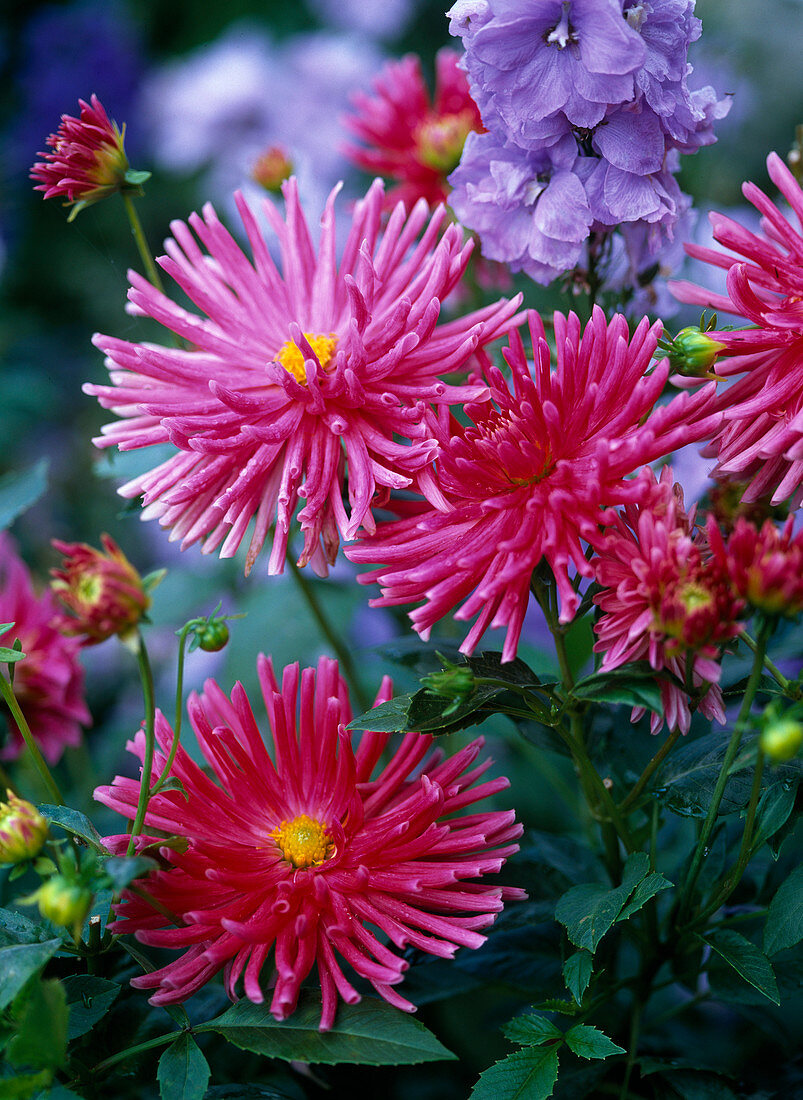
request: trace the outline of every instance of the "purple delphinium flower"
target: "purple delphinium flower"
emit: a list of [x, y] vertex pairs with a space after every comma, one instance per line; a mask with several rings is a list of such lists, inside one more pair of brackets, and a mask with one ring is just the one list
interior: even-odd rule
[[[497, 119], [510, 138], [521, 144], [553, 135], [550, 117], [560, 111], [570, 123], [587, 129], [602, 121], [608, 105], [633, 99], [635, 71], [643, 64], [647, 51], [639, 34], [622, 17], [621, 0], [489, 0], [488, 5], [457, 5], [451, 11], [453, 32], [464, 38], [467, 71], [486, 126], [492, 127]], [[477, 6], [479, 18], [471, 18], [472, 7]]]
[[569, 132], [556, 145], [538, 152], [528, 152], [513, 145], [500, 142], [492, 133], [468, 135], [461, 164], [449, 178], [454, 189], [450, 197], [450, 204], [459, 220], [480, 234], [486, 258], [508, 263], [514, 271], [523, 271], [539, 282], [547, 282], [576, 264], [593, 219], [583, 185], [572, 169], [577, 158], [575, 141]]

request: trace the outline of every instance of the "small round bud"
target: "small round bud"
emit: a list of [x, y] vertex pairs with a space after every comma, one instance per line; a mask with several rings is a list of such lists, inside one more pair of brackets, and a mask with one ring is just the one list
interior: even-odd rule
[[93, 894], [89, 889], [68, 879], [62, 875], [56, 874], [49, 878], [31, 895], [23, 900], [28, 904], [36, 903], [42, 916], [56, 925], [71, 928], [76, 937], [80, 935], [81, 928], [92, 906]]
[[216, 652], [224, 648], [229, 641], [230, 633], [225, 621], [221, 619], [213, 619], [195, 629], [195, 635], [200, 649], [209, 652]]
[[681, 375], [696, 377], [705, 376], [721, 351], [725, 349], [725, 345], [717, 341], [697, 327], [686, 327], [677, 334], [671, 344], [668, 357], [673, 370]]
[[35, 858], [41, 850], [47, 838], [48, 832], [48, 822], [31, 803], [19, 798], [10, 791], [7, 791], [7, 802], [0, 802], [0, 863], [18, 863]]
[[475, 685], [475, 677], [470, 667], [466, 665], [460, 666], [447, 663], [447, 667], [440, 672], [430, 674], [423, 678], [421, 682], [424, 688], [431, 693], [452, 700], [451, 704], [443, 713], [444, 717], [456, 711], [462, 701], [473, 693]]
[[293, 174], [293, 165], [284, 149], [280, 146], [271, 146], [255, 162], [251, 171], [251, 178], [268, 193], [275, 194], [281, 194], [281, 184]]
[[763, 751], [772, 762], [779, 763], [793, 759], [798, 753], [803, 745], [803, 724], [790, 718], [783, 718], [770, 722], [761, 733], [760, 744]]

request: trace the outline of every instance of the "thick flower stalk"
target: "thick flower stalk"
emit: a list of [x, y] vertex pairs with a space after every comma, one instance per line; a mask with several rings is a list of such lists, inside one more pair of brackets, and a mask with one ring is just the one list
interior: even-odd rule
[[[269, 572], [282, 572], [291, 524], [296, 509], [305, 544], [299, 561], [325, 575], [342, 537], [351, 539], [361, 527], [373, 531], [372, 503], [392, 490], [414, 485], [432, 495], [430, 466], [437, 450], [434, 408], [480, 397], [481, 386], [446, 385], [438, 376], [462, 368], [474, 349], [509, 329], [519, 300], [503, 301], [439, 325], [441, 303], [458, 284], [472, 249], [454, 224], [439, 235], [446, 213], [418, 204], [408, 216], [398, 205], [383, 232], [380, 227], [384, 188], [377, 180], [356, 208], [339, 263], [335, 255], [334, 190], [327, 201], [316, 253], [293, 179], [285, 185], [286, 221], [268, 199], [263, 210], [279, 242], [282, 271], [278, 270], [252, 212], [240, 196], [238, 206], [254, 258], [250, 262], [207, 204], [202, 216], [171, 224], [174, 235], [160, 264], [199, 309], [200, 315], [178, 305], [132, 272], [129, 298], [136, 311], [153, 318], [187, 342], [188, 347], [136, 344], [101, 335], [94, 342], [107, 354], [112, 384], [84, 387], [120, 417], [95, 443], [127, 450], [171, 442], [178, 453], [119, 489], [124, 497], [144, 496], [143, 518], [157, 517], [184, 548], [200, 540], [203, 551], [232, 557], [254, 520], [246, 561], [248, 573], [274, 526]], [[347, 466], [348, 513], [342, 499]]]
[[85, 645], [97, 644], [115, 635], [124, 638], [132, 633], [152, 603], [144, 587], [142, 578], [111, 537], [105, 533], [101, 537], [103, 552], [88, 545], [53, 540], [53, 545], [64, 557], [61, 568], [52, 570], [51, 588], [66, 611], [55, 617], [54, 624], [63, 634], [81, 637]]
[[30, 174], [32, 179], [39, 181], [34, 189], [44, 192], [44, 199], [63, 197], [71, 208], [70, 221], [85, 207], [127, 187], [136, 190], [137, 184], [129, 184], [125, 178], [130, 169], [124, 148], [125, 126], [121, 130], [115, 122], [110, 121], [103, 106], [96, 96], [92, 95], [89, 103], [79, 99], [80, 114], [78, 118], [63, 114], [59, 130], [46, 139], [51, 151], [38, 153], [44, 159], [34, 165]]
[[446, 177], [458, 165], [468, 133], [483, 129], [479, 110], [470, 95], [466, 75], [457, 67], [459, 54], [443, 48], [436, 56], [436, 79], [434, 95], [431, 99], [423, 78], [419, 57], [411, 54], [387, 64], [373, 82], [374, 95], [358, 91], [352, 98], [354, 113], [345, 119], [348, 129], [364, 144], [347, 146], [345, 152], [355, 164], [367, 171], [396, 181], [396, 185], [387, 193], [386, 202], [389, 206], [400, 200], [410, 209], [420, 197], [433, 206], [448, 199], [450, 189]]
[[[184, 952], [179, 958], [132, 983], [153, 991], [154, 1005], [184, 1001], [225, 967], [225, 987], [233, 999], [240, 981], [249, 1000], [260, 1004], [271, 987], [271, 1011], [280, 1021], [293, 1013], [302, 983], [316, 964], [322, 993], [321, 1029], [331, 1028], [339, 999], [353, 1004], [361, 998], [341, 968], [344, 962], [392, 1005], [411, 1011], [415, 1008], [394, 990], [410, 964], [400, 954], [408, 946], [449, 959], [460, 946], [479, 947], [506, 898], [523, 896], [521, 891], [476, 881], [500, 870], [522, 830], [511, 811], [462, 811], [509, 786], [505, 778], [478, 782], [492, 761], [477, 762], [483, 739], [476, 740], [450, 758], [431, 751], [432, 736], [410, 732], [375, 775], [390, 734], [365, 732], [355, 748], [345, 727], [351, 716], [347, 688], [335, 661], [322, 657], [316, 669], [287, 666], [279, 686], [269, 659], [260, 656], [258, 670], [273, 742], [269, 753], [241, 684], [228, 696], [211, 680], [201, 697], [191, 696], [187, 710], [208, 766], [202, 770], [180, 746], [172, 770], [187, 793], [163, 790], [150, 801], [145, 826], [187, 838], [186, 852], [167, 845], [159, 850], [165, 865], [148, 879], [148, 893], [179, 920], [177, 927], [140, 897], [126, 892], [118, 909], [117, 932], [134, 932], [142, 942]], [[139, 781], [117, 777], [113, 785], [96, 790], [98, 799], [131, 819], [139, 797]], [[156, 775], [164, 765], [174, 734], [161, 714], [157, 715]], [[141, 758], [145, 747], [141, 732], [128, 747]], [[376, 702], [390, 698], [390, 681], [384, 681]], [[128, 841], [122, 837], [106, 841], [115, 847]]]
[[[633, 662], [646, 661], [658, 672], [669, 672], [674, 679], [659, 677], [664, 714], [651, 714], [651, 732], [657, 733], [665, 721], [670, 730], [689, 731], [691, 716], [688, 695], [690, 691], [699, 696], [699, 709], [708, 717], [724, 723], [725, 717], [719, 686], [720, 668], [718, 661], [722, 645], [742, 631], [739, 616], [744, 605], [731, 584], [727, 569], [711, 554], [704, 531], [694, 526], [694, 514], [686, 514], [680, 485], [672, 486], [671, 469], [665, 466], [660, 483], [654, 484], [643, 505], [627, 505], [598, 545], [598, 553], [591, 564], [602, 591], [593, 597], [603, 614], [595, 627], [598, 637], [594, 651], [604, 653], [601, 670], [605, 672]], [[635, 707], [632, 717], [635, 722], [645, 711]]]
[[[6, 646], [19, 637], [25, 658], [15, 663], [13, 687], [15, 697], [38, 745], [47, 760], [52, 763], [58, 760], [67, 745], [74, 746], [81, 741], [81, 726], [90, 724], [91, 718], [84, 702], [83, 687], [83, 671], [78, 660], [79, 640], [62, 636], [52, 623], [58, 612], [56, 601], [48, 590], [36, 596], [28, 569], [16, 554], [8, 536], [0, 536], [0, 621], [15, 623], [2, 639]], [[0, 752], [1, 759], [14, 759], [24, 750], [24, 741], [6, 707], [0, 701], [0, 714], [5, 720], [10, 736]]]
[[556, 577], [563, 623], [572, 620], [581, 599], [569, 573], [592, 576], [582, 543], [597, 544], [600, 524], [613, 522], [613, 507], [641, 500], [645, 482], [630, 477], [639, 467], [714, 429], [719, 418], [706, 415], [714, 385], [688, 403], [686, 394], [656, 409], [669, 367], [661, 362], [647, 375], [661, 329], [644, 318], [631, 336], [624, 317], [616, 314], [609, 324], [599, 307], [583, 332], [577, 315], [554, 314], [557, 361], [554, 369], [542, 321], [532, 312], [529, 322], [535, 360], [532, 376], [518, 329], [504, 353], [513, 375], [512, 391], [502, 372], [485, 358], [485, 371], [493, 402], [469, 405], [466, 410], [473, 422], [465, 428], [453, 421], [451, 438], [444, 441], [437, 467], [438, 487], [449, 507], [445, 512], [430, 508], [380, 526], [376, 534], [347, 549], [350, 560], [381, 567], [358, 578], [363, 583], [379, 583], [383, 596], [371, 602], [377, 607], [425, 601], [409, 614], [415, 629], [426, 639], [435, 623], [460, 603], [457, 620], [478, 616], [460, 650], [471, 654], [488, 626], [507, 627], [502, 659], [514, 658], [527, 607], [533, 570], [544, 559]]
[[670, 285], [678, 299], [733, 314], [748, 321], [751, 327], [707, 333], [725, 347], [714, 369], [722, 378], [738, 380], [724, 389], [718, 401], [724, 413], [723, 424], [706, 453], [718, 457], [717, 471], [752, 479], [743, 499], [751, 502], [772, 491], [772, 502], [790, 501], [797, 508], [803, 498], [803, 232], [803, 190], [780, 157], [774, 152], [766, 159], [769, 176], [788, 202], [798, 222], [794, 225], [754, 183], [744, 183], [743, 193], [762, 215], [762, 231], [752, 232], [725, 215], [711, 213], [714, 239], [730, 252], [687, 244], [688, 254], [725, 270], [727, 294], [718, 294], [681, 280]]

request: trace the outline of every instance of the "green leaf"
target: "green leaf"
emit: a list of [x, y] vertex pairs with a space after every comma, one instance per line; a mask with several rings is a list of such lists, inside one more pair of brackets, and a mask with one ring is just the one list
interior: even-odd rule
[[567, 988], [574, 998], [578, 1005], [581, 1004], [583, 995], [590, 981], [593, 969], [593, 956], [589, 951], [582, 949], [569, 957], [563, 965], [563, 975]]
[[44, 1095], [38, 1090], [47, 1085], [52, 1077], [52, 1073], [48, 1071], [41, 1071], [36, 1074], [30, 1074], [0, 1079], [0, 1100], [31, 1100], [35, 1093], [37, 1097]]
[[794, 870], [778, 889], [769, 907], [764, 933], [763, 945], [766, 955], [770, 956], [796, 945], [803, 937], [803, 864]]
[[157, 1077], [160, 1088], [161, 1100], [203, 1100], [210, 1077], [210, 1069], [206, 1059], [193, 1038], [188, 1033], [184, 1033], [164, 1051], [159, 1060]]
[[0, 530], [4, 530], [10, 526], [18, 516], [28, 509], [43, 495], [47, 488], [48, 461], [42, 458], [37, 464], [20, 471], [13, 471], [0, 477]]
[[39, 804], [36, 809], [51, 822], [85, 841], [89, 847], [99, 852], [106, 852], [100, 834], [87, 816], [79, 811], [69, 807], [44, 804]]
[[105, 860], [102, 865], [104, 873], [110, 878], [114, 892], [119, 892], [136, 879], [145, 877], [158, 867], [157, 861], [148, 857], [139, 855], [130, 857], [124, 856], [114, 856]]
[[86, 1033], [108, 1012], [120, 991], [121, 986], [115, 982], [95, 975], [72, 975], [63, 979], [69, 1013], [67, 1037], [70, 1041]]
[[614, 923], [637, 885], [647, 874], [649, 867], [649, 859], [646, 853], [636, 852], [629, 856], [625, 865], [622, 884], [614, 889], [601, 884], [587, 884], [574, 887], [561, 897], [557, 904], [555, 912], [556, 919], [566, 927], [569, 938], [577, 947], [584, 948], [593, 953], [602, 938]]
[[0, 663], [9, 664], [19, 661], [25, 658], [27, 655], [20, 650], [6, 647], [0, 647]]
[[572, 1051], [580, 1057], [587, 1059], [604, 1059], [615, 1054], [625, 1053], [625, 1049], [619, 1046], [601, 1031], [595, 1027], [589, 1025], [579, 1024], [566, 1031], [565, 1040]]
[[783, 827], [794, 808], [799, 780], [785, 780], [774, 783], [763, 792], [756, 811], [755, 831], [751, 846], [754, 853], [759, 847]]
[[648, 665], [645, 672], [631, 665], [626, 669], [603, 673], [597, 673], [579, 680], [571, 691], [575, 698], [586, 701], [645, 708], [660, 714], [664, 713], [659, 680]]
[[149, 171], [129, 169], [124, 173], [124, 179], [126, 184], [136, 187], [140, 186], [146, 182], [152, 177]]
[[638, 884], [631, 897], [616, 919], [620, 921], [626, 920], [643, 906], [649, 900], [661, 891], [671, 888], [674, 884], [659, 873], [653, 873], [649, 874]]
[[52, 939], [44, 942], [29, 944], [17, 944], [0, 948], [0, 1009], [7, 1007], [29, 979], [43, 967], [62, 944], [61, 939]]
[[47, 1089], [35, 1095], [34, 1100], [83, 1100], [80, 1096], [72, 1090], [59, 1083], [54, 1083]]
[[53, 926], [43, 927], [42, 923], [34, 921], [16, 910], [0, 909], [0, 948], [12, 944], [27, 944], [40, 943], [53, 938], [54, 934]]
[[[706, 817], [731, 736], [718, 730], [676, 747], [663, 766], [660, 776], [660, 787], [654, 792], [665, 806], [680, 816]], [[749, 800], [752, 778], [747, 768], [747, 754], [742, 753], [733, 764], [720, 807], [720, 816], [741, 810]]]
[[250, 1083], [242, 1084], [234, 1084], [212, 1085], [207, 1091], [204, 1100], [297, 1100], [298, 1093], [288, 1093], [269, 1086], [259, 1085]]
[[550, 1021], [544, 1017], [530, 1014], [513, 1019], [502, 1028], [503, 1033], [509, 1041], [522, 1045], [538, 1046], [562, 1039], [562, 1032]]
[[746, 981], [778, 1006], [780, 1001], [775, 975], [768, 959], [756, 946], [740, 934], [730, 929], [716, 928], [707, 931], [702, 938], [712, 947], [714, 951]]
[[470, 1100], [545, 1100], [552, 1095], [558, 1074], [558, 1054], [556, 1048], [530, 1047], [515, 1052], [482, 1073], [470, 1096]]
[[54, 1070], [64, 1065], [66, 1061], [68, 1012], [65, 989], [58, 980], [45, 980], [34, 985], [26, 1001], [21, 1015], [17, 1032], [6, 1047], [6, 1057], [11, 1064], [36, 1069]]
[[348, 1063], [378, 1065], [409, 1064], [455, 1058], [421, 1023], [383, 1001], [367, 998], [354, 1005], [340, 1004], [333, 1028], [325, 1032], [319, 1030], [321, 1003], [319, 995], [303, 994], [293, 1015], [283, 1022], [276, 1022], [266, 1005], [239, 1002], [217, 1019], [195, 1028], [195, 1032], [215, 1031], [240, 1048], [269, 1057], [320, 1064]]

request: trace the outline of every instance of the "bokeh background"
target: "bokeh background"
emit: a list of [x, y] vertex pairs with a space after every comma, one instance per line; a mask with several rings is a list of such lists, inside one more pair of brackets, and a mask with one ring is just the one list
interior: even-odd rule
[[[49, 544], [52, 537], [97, 543], [101, 532], [111, 532], [142, 572], [167, 566], [168, 574], [157, 594], [149, 640], [157, 673], [157, 696], [168, 709], [174, 680], [176, 633], [186, 618], [207, 613], [222, 599], [224, 611], [247, 613], [233, 625], [231, 643], [221, 654], [194, 653], [187, 662], [188, 689], [212, 674], [228, 689], [237, 678], [256, 693], [255, 654], [269, 651], [280, 666], [294, 659], [310, 665], [328, 647], [291, 577], [268, 578], [263, 561], [245, 581], [241, 562], [205, 558], [194, 547], [182, 555], [154, 522], [142, 524], [114, 487], [153, 462], [149, 452], [119, 458], [90, 444], [107, 417], [80, 384], [105, 379], [102, 357], [89, 342], [95, 330], [135, 340], [154, 333], [124, 311], [127, 267], [139, 265], [122, 204], [116, 197], [82, 213], [71, 225], [58, 202], [43, 203], [27, 173], [63, 113], [76, 114], [78, 98], [97, 94], [113, 119], [127, 124], [126, 147], [133, 167], [154, 172], [138, 211], [157, 254], [173, 218], [183, 218], [210, 199], [224, 217], [231, 213], [233, 188], [255, 189], [248, 176], [256, 157], [272, 145], [283, 145], [295, 166], [313, 220], [333, 183], [345, 179], [343, 209], [369, 182], [342, 157], [343, 117], [352, 91], [367, 88], [385, 59], [415, 51], [430, 74], [436, 50], [450, 43], [444, 0], [97, 0], [59, 3], [3, 0], [0, 26], [0, 475], [47, 461], [48, 492], [12, 528], [17, 544], [42, 583], [57, 559]], [[681, 182], [699, 212], [694, 239], [707, 241], [706, 210], [714, 208], [752, 217], [739, 192], [745, 178], [766, 186], [765, 157], [772, 148], [786, 156], [803, 115], [800, 75], [803, 1], [792, 0], [697, 0], [704, 36], [692, 47], [695, 81], [734, 95], [730, 115], [717, 126], [719, 142], [684, 160]], [[91, 788], [127, 765], [122, 745], [140, 721], [140, 704], [132, 659], [112, 642], [85, 652], [90, 708], [95, 719], [83, 748], [66, 753], [61, 769], [73, 804], [103, 816], [91, 802]], [[391, 671], [402, 689], [415, 681], [408, 654], [415, 641], [402, 615], [367, 608], [370, 591], [353, 583], [354, 569], [342, 559], [327, 582], [314, 582], [328, 612], [355, 650], [366, 688], [377, 688], [382, 671]], [[546, 830], [567, 812], [547, 786], [526, 741], [498, 736], [493, 753], [514, 784], [510, 802], [530, 824]], [[441, 1021], [440, 1037], [466, 1058], [466, 1081], [506, 1047], [490, 1027], [483, 1049], [470, 1049], [452, 1014]], [[544, 309], [572, 306], [564, 291], [523, 285], [529, 303]], [[418, 1099], [445, 1095], [438, 1066], [415, 1078]], [[522, 656], [544, 668], [540, 623], [533, 620]], [[695, 494], [702, 486], [706, 469], [693, 455], [682, 459]], [[449, 620], [437, 634], [442, 649], [458, 643], [463, 632]], [[579, 658], [591, 651], [587, 625], [572, 641]], [[692, 318], [678, 314], [667, 323], [678, 327]], [[504, 1004], [483, 1008], [508, 1018]], [[710, 278], [709, 272], [686, 270], [688, 277]]]

